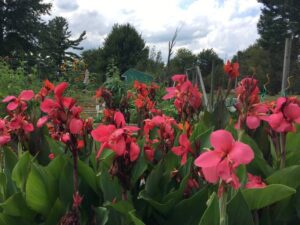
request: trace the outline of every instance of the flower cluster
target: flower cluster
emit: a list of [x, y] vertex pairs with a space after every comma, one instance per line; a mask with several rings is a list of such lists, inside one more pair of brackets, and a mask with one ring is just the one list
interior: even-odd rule
[[238, 124], [237, 122], [236, 128], [241, 129], [245, 123], [249, 129], [256, 129], [260, 124], [267, 114], [269, 110], [267, 104], [263, 103], [260, 103], [259, 96], [260, 91], [258, 87], [258, 82], [255, 78], [246, 77], [240, 81], [235, 91], [237, 97], [237, 101], [236, 108], [239, 113]]
[[270, 126], [274, 131], [279, 132], [293, 132], [296, 130], [295, 125], [295, 123], [300, 124], [300, 104], [299, 99], [298, 101], [296, 97], [281, 97], [276, 100], [276, 102], [271, 103], [269, 109], [270, 107], [271, 114], [263, 119], [267, 121]]
[[114, 118], [116, 125], [111, 124], [109, 125], [104, 125], [100, 124], [97, 128], [92, 131], [91, 134], [94, 140], [100, 142], [101, 146], [98, 152], [96, 157], [99, 158], [104, 148], [108, 148], [114, 151], [117, 158], [118, 157], [129, 158], [130, 161], [133, 162], [138, 158], [140, 151], [139, 147], [136, 143], [136, 140], [132, 136], [133, 133], [139, 130], [139, 128], [135, 126], [126, 126], [125, 120], [123, 114], [119, 112], [114, 113]]
[[31, 100], [34, 96], [34, 92], [31, 90], [25, 90], [20, 93], [18, 97], [14, 96], [8, 96], [1, 102], [8, 103], [6, 108], [9, 116], [9, 121], [7, 121], [3, 124], [6, 124], [10, 131], [17, 135], [17, 136], [22, 139], [26, 136], [25, 135], [33, 131], [34, 127], [32, 123], [31, 124], [29, 116], [25, 114], [25, 112], [28, 107], [27, 102]]
[[151, 83], [148, 87], [146, 84], [135, 81], [133, 86], [135, 90], [135, 93], [131, 93], [131, 97], [133, 98], [135, 106], [138, 112], [143, 114], [143, 119], [149, 118], [152, 114], [156, 115], [160, 112], [155, 108], [155, 101], [156, 91], [159, 87], [154, 83]]
[[80, 118], [81, 108], [75, 105], [76, 101], [70, 97], [64, 97], [63, 94], [68, 85], [66, 82], [58, 84], [54, 89], [54, 99], [47, 98], [41, 103], [40, 108], [42, 112], [46, 114], [46, 115], [40, 118], [37, 123], [37, 127], [41, 127], [50, 120], [48, 127], [52, 138], [59, 140], [65, 143], [75, 142], [70, 139], [76, 139], [76, 146], [72, 146], [80, 149], [85, 145], [81, 137], [83, 133], [85, 126], [84, 121]]
[[197, 86], [193, 86], [193, 85], [188, 79], [186, 75], [175, 75], [171, 78], [175, 83], [175, 87], [170, 87], [166, 88], [167, 94], [162, 98], [165, 100], [175, 98], [174, 105], [176, 108], [181, 118], [185, 120], [191, 118], [193, 114], [198, 112], [200, 109], [202, 102], [202, 95], [199, 91]]
[[240, 75], [239, 70], [239, 65], [236, 61], [236, 63], [231, 63], [228, 59], [225, 65], [224, 64], [224, 69], [225, 73], [227, 73], [229, 75], [230, 79], [234, 79]]
[[[153, 149], [154, 144], [158, 144], [161, 151], [165, 153], [170, 149], [172, 148], [174, 141], [174, 131], [173, 126], [176, 125], [176, 121], [172, 118], [165, 115], [161, 115], [163, 116], [156, 116], [151, 119], [147, 119], [145, 120], [144, 131], [145, 138], [146, 140], [144, 148], [146, 154], [148, 159], [152, 161], [154, 158], [154, 147]], [[155, 132], [154, 138], [149, 137], [151, 136], [150, 134], [152, 131]]]

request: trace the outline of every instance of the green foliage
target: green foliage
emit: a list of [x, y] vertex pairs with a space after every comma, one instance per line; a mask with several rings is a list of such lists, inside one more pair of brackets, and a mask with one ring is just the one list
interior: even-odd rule
[[[278, 93], [280, 89], [280, 85], [283, 66], [283, 61], [285, 41], [286, 37], [293, 37], [291, 55], [291, 64], [290, 75], [294, 75], [299, 73], [299, 64], [298, 57], [300, 49], [299, 45], [300, 41], [300, 31], [299, 27], [300, 15], [299, 17], [300, 7], [298, 0], [283, 1], [277, 0], [276, 1], [262, 0], [258, 1], [263, 4], [262, 11], [258, 25], [258, 31], [260, 35], [259, 42], [263, 48], [267, 51], [270, 62], [270, 75], [271, 81], [269, 89], [271, 93]], [[293, 90], [299, 92], [299, 87], [292, 85]]]
[[22, 90], [27, 89], [32, 89], [36, 92], [40, 87], [40, 83], [37, 79], [36, 74], [26, 74], [24, 67], [19, 67], [15, 70], [11, 69], [11, 67], [4, 61], [0, 60], [0, 72], [1, 76], [0, 91], [0, 98], [2, 99], [7, 96], [10, 95], [18, 95]]
[[30, 57], [30, 52], [36, 52], [37, 48], [38, 48], [36, 40], [38, 38], [43, 25], [41, 20], [41, 16], [48, 14], [50, 10], [52, 5], [48, 3], [45, 3], [41, 0], [30, 0], [26, 1], [26, 5], [23, 0], [17, 0], [15, 1], [1, 1], [0, 13], [1, 17], [0, 24], [0, 56], [8, 56], [13, 57], [13, 61], [17, 58], [25, 56]]
[[145, 42], [142, 37], [132, 25], [128, 24], [121, 25], [115, 24], [112, 29], [112, 30], [108, 35], [104, 42], [103, 49], [103, 54], [104, 62], [109, 62], [109, 60], [114, 59], [117, 65], [120, 70], [121, 74], [125, 72], [128, 69], [136, 66], [139, 61], [147, 60], [149, 50], [145, 47]]

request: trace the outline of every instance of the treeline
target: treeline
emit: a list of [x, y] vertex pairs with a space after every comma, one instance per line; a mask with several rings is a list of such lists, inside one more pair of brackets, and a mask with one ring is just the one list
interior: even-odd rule
[[[43, 21], [40, 17], [51, 13], [51, 4], [45, 3], [41, 0], [23, 0], [5, 1], [1, 0], [0, 5], [0, 56], [10, 63], [13, 69], [23, 62], [29, 68], [37, 68], [40, 79], [59, 79], [65, 75], [66, 67], [74, 65], [74, 59], [81, 60], [83, 70], [88, 68], [95, 81], [100, 83], [105, 81], [112, 68], [116, 67], [120, 75], [128, 69], [133, 68], [146, 72], [152, 75], [156, 81], [167, 82], [172, 74], [179, 73], [186, 73], [191, 68], [198, 65], [201, 69], [207, 88], [210, 89], [210, 80], [212, 72], [215, 76], [215, 87], [223, 85], [223, 61], [213, 49], [204, 49], [196, 54], [185, 48], [180, 48], [175, 53], [173, 49], [176, 44], [176, 37], [181, 34], [176, 32], [172, 40], [172, 32], [170, 36], [168, 61], [164, 62], [161, 51], [154, 46], [149, 47], [139, 32], [130, 24], [115, 24], [102, 45], [96, 49], [92, 49], [81, 52], [81, 57], [74, 53], [82, 49], [79, 44], [86, 36], [84, 30], [77, 39], [72, 40], [67, 20], [62, 17], [57, 17], [47, 22]], [[292, 38], [292, 45], [288, 92], [295, 93], [300, 93], [300, 33], [300, 2], [296, 0], [278, 0], [274, 1], [264, 0], [259, 0], [262, 5], [262, 12], [257, 26], [260, 37], [254, 44], [242, 51], [237, 52], [231, 61], [238, 61], [240, 65], [241, 78], [247, 75], [253, 76], [260, 81], [261, 88], [264, 84], [268, 94], [276, 94], [280, 92], [283, 62], [285, 38]]]

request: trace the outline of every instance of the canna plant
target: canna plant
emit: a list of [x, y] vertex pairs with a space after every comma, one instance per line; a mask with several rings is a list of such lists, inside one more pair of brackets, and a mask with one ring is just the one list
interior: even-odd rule
[[[9, 96], [3, 99], [6, 109], [6, 116], [0, 119], [0, 146], [1, 150], [0, 165], [0, 224], [12, 225], [16, 224], [59, 225], [75, 224], [138, 225], [146, 224], [165, 225], [173, 224], [192, 225], [204, 225], [209, 224], [232, 225], [240, 224], [253, 225], [277, 225], [282, 224], [291, 225], [299, 223], [300, 159], [299, 145], [300, 102], [296, 97], [279, 97], [276, 101], [260, 101], [258, 82], [254, 77], [247, 77], [241, 80], [234, 91], [236, 99], [233, 112], [226, 112], [225, 102], [230, 96], [232, 80], [239, 76], [238, 64], [227, 62], [223, 71], [228, 74], [228, 87], [219, 103], [225, 104], [209, 112], [202, 105], [202, 93], [183, 75], [173, 75], [174, 86], [167, 88], [163, 99], [158, 99], [156, 93], [158, 86], [153, 84], [149, 85], [135, 82], [133, 90], [128, 93], [123, 93], [124, 104], [115, 104], [112, 91], [102, 87], [96, 93], [97, 98], [106, 103], [103, 118], [99, 125], [93, 124], [93, 118], [82, 118], [82, 110], [76, 103], [74, 98], [63, 95], [68, 86], [65, 82], [55, 85], [48, 80], [36, 95], [30, 90], [22, 91], [19, 96]], [[175, 118], [165, 115], [164, 108], [157, 110], [157, 101], [164, 101], [169, 105], [174, 104], [179, 116]], [[126, 114], [129, 108], [135, 108], [140, 118], [134, 121]], [[224, 115], [216, 119], [215, 115]]]

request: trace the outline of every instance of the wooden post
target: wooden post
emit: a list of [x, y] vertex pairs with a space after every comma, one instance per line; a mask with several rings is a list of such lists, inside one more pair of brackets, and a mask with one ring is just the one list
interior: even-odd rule
[[285, 95], [286, 88], [287, 84], [287, 78], [289, 73], [290, 67], [290, 61], [291, 49], [292, 39], [290, 38], [286, 38], [285, 41], [285, 50], [284, 54], [283, 71], [282, 77], [281, 94], [284, 95]]
[[208, 100], [204, 84], [200, 68], [198, 67], [200, 66], [196, 66], [196, 69], [198, 76], [200, 82], [203, 95], [204, 101], [205, 106], [208, 107]]
[[215, 61], [212, 62], [211, 78], [210, 93], [210, 107], [211, 111], [213, 109], [214, 101], [214, 81], [215, 65]]

